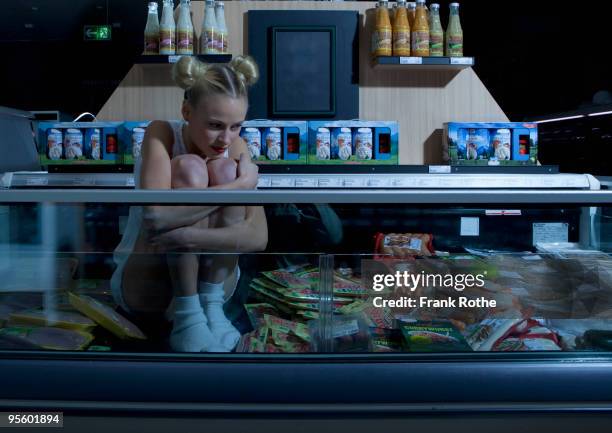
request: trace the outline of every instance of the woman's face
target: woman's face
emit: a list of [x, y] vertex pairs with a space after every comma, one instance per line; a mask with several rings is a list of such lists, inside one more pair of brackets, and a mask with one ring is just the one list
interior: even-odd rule
[[201, 99], [195, 108], [188, 103], [183, 104], [183, 115], [188, 124], [187, 132], [191, 145], [191, 151], [198, 153], [210, 159], [220, 158], [239, 135], [242, 123], [246, 117], [247, 107], [247, 102], [245, 98], [235, 98], [223, 95], [211, 95]]

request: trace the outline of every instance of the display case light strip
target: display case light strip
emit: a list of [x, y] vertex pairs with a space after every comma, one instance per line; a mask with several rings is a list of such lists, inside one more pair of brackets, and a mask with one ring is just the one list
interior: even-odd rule
[[610, 114], [612, 114], [612, 111], [604, 111], [606, 112], [603, 112], [591, 113], [587, 115], [591, 117], [597, 116], [600, 116]]
[[536, 124], [552, 122], [558, 121], [575, 119], [583, 117], [587, 117], [584, 115], [577, 115], [575, 116], [570, 116], [557, 118], [542, 120], [531, 122]]

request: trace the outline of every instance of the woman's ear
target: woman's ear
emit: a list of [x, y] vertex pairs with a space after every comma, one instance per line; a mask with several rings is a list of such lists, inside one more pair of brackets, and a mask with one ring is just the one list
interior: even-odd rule
[[183, 119], [187, 122], [189, 122], [191, 117], [192, 109], [191, 105], [187, 100], [183, 101], [181, 112], [183, 117]]

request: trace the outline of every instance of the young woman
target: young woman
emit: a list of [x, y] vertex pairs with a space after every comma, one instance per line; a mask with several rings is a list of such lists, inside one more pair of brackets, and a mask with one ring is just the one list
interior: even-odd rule
[[[143, 208], [132, 207], [123, 239], [115, 253], [115, 259], [118, 265], [111, 283], [116, 300], [127, 311], [145, 313], [158, 312], [166, 309], [173, 293], [173, 326], [169, 343], [173, 350], [185, 352], [227, 352], [234, 348], [241, 336], [224, 314], [223, 307], [226, 292], [233, 292], [239, 278], [236, 254], [214, 254], [262, 251], [267, 245], [267, 226], [263, 208], [248, 206], [172, 206], [150, 205]], [[147, 128], [142, 147], [142, 159], [136, 163], [135, 172], [137, 187], [147, 189], [254, 189], [257, 184], [257, 166], [252, 163], [245, 142], [238, 136], [248, 108], [247, 88], [258, 79], [257, 66], [251, 58], [238, 56], [228, 64], [205, 64], [192, 57], [182, 57], [173, 69], [174, 81], [186, 91], [182, 107], [183, 121], [154, 121]]]

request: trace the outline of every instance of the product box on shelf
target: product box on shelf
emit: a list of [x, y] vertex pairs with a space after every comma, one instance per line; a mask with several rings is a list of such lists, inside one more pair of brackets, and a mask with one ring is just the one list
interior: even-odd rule
[[60, 164], [113, 164], [121, 162], [121, 156], [119, 151], [118, 128], [121, 122], [42, 122], [38, 124], [37, 139], [41, 165], [46, 166]]
[[150, 122], [151, 121], [125, 121], [119, 127], [119, 136], [120, 150], [123, 157], [122, 159], [123, 163], [129, 165], [134, 164], [135, 160], [140, 157], [142, 144], [146, 129]]
[[482, 122], [450, 122], [444, 124], [443, 145], [445, 159], [453, 165], [537, 165], [537, 145], [538, 141], [537, 124], [532, 123], [512, 122], [487, 123]]
[[243, 122], [240, 135], [245, 141], [252, 159], [259, 164], [306, 164], [307, 160], [308, 126], [306, 121], [259, 120], [251, 120]]
[[381, 164], [398, 165], [398, 123], [394, 121], [378, 121], [347, 120], [343, 121], [309, 121], [309, 141], [308, 164]]

